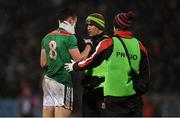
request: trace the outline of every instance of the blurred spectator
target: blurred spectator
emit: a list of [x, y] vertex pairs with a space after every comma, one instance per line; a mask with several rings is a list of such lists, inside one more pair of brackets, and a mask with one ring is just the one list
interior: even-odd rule
[[38, 97], [34, 95], [33, 94], [31, 89], [26, 80], [21, 80], [21, 85], [20, 83], [21, 87], [21, 92], [19, 97], [20, 109], [20, 115], [23, 117], [33, 117], [34, 115], [33, 109], [35, 109], [40, 104], [39, 101]]
[[144, 95], [143, 97], [142, 95], [143, 103], [144, 103], [143, 110], [143, 117], [154, 117], [156, 115], [156, 111], [155, 106], [152, 102], [153, 101], [150, 101], [148, 97]]

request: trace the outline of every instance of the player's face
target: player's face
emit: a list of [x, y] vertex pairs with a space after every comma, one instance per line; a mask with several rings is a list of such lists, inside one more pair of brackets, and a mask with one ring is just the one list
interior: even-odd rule
[[98, 35], [99, 35], [99, 34], [101, 30], [99, 30], [96, 26], [89, 24], [88, 23], [87, 28], [90, 38], [91, 37]]

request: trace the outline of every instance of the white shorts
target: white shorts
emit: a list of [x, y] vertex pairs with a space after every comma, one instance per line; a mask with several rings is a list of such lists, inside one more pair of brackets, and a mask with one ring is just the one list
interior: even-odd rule
[[59, 83], [53, 79], [50, 78], [45, 75], [44, 78], [43, 83], [42, 87], [43, 85], [43, 94], [44, 92], [43, 101], [43, 106], [62, 106], [68, 109], [72, 110], [73, 102], [73, 88], [71, 87], [64, 86], [63, 84]]

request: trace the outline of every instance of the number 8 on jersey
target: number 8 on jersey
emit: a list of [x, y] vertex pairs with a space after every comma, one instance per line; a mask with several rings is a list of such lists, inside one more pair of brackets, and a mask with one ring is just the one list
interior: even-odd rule
[[56, 48], [57, 48], [56, 42], [53, 40], [49, 42], [49, 47], [50, 49], [49, 54], [51, 59], [56, 60], [57, 54]]

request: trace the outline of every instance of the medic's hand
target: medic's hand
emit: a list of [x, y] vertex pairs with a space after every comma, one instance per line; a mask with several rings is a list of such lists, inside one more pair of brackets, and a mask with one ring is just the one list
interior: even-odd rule
[[69, 72], [73, 71], [73, 66], [75, 63], [75, 61], [73, 60], [71, 60], [71, 63], [65, 63], [65, 64], [64, 68]]

